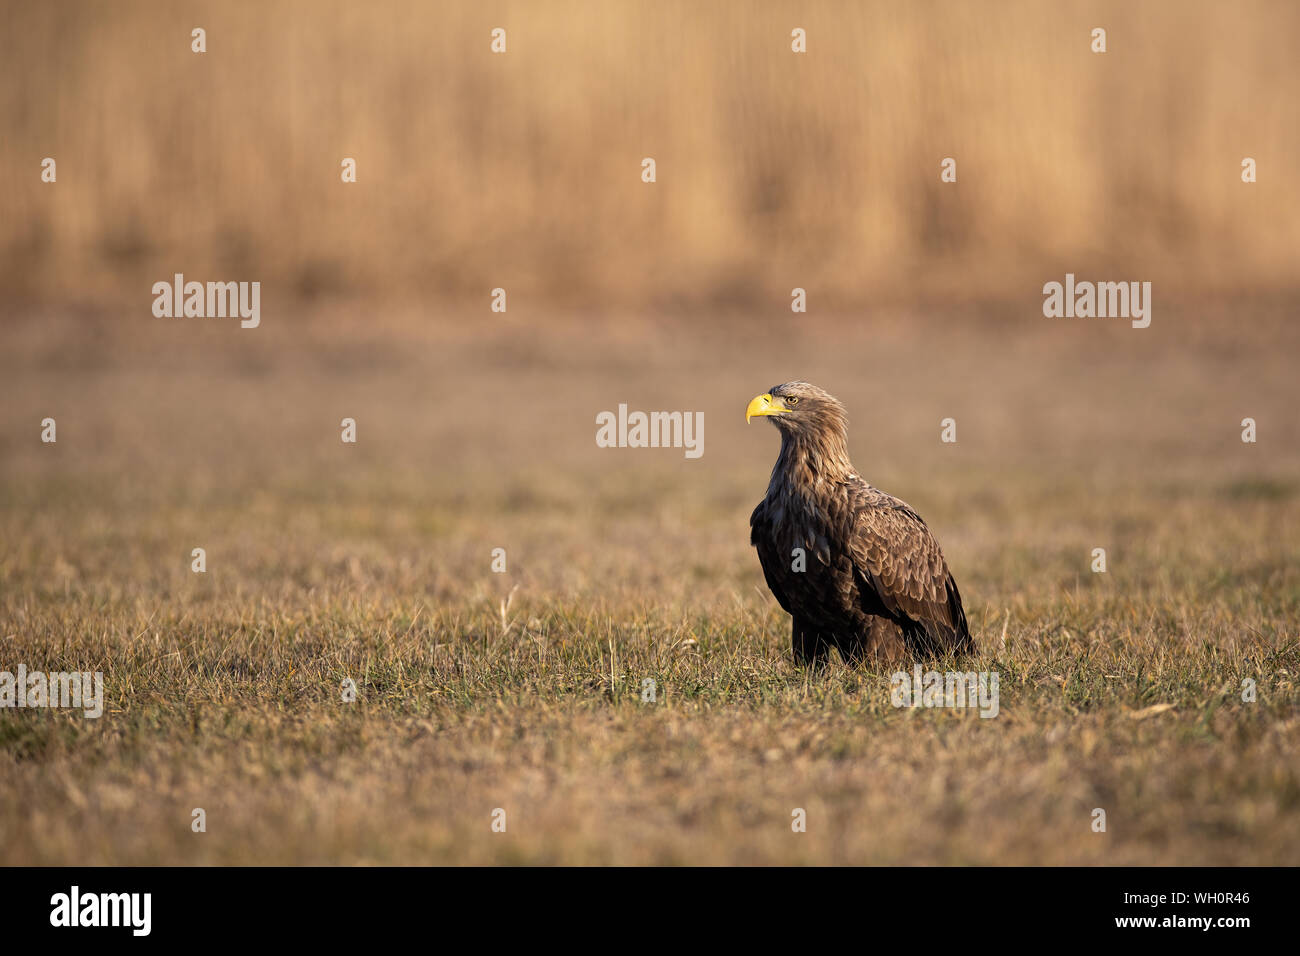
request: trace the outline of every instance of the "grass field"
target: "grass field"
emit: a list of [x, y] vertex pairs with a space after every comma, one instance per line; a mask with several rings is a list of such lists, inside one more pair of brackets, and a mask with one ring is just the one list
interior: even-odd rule
[[[999, 311], [794, 318], [780, 302], [767, 314], [682, 318], [443, 315], [346, 307], [267, 316], [255, 334], [218, 322], [153, 320], [109, 313], [11, 309], [0, 364], [0, 669], [103, 670], [108, 705], [98, 721], [67, 712], [0, 709], [0, 844], [3, 864], [306, 863], [1293, 863], [1300, 858], [1300, 431], [1294, 361], [1300, 342], [1292, 303], [1161, 305], [1152, 326], [1043, 320], [1037, 298]], [[891, 707], [888, 667], [806, 673], [790, 663], [787, 619], [765, 588], [746, 533], [778, 445], [772, 427], [742, 421], [749, 397], [795, 376], [821, 383], [849, 406], [853, 460], [870, 481], [908, 500], [935, 529], [958, 579], [981, 653], [967, 668], [1000, 673], [1000, 715]], [[596, 448], [594, 416], [618, 406], [705, 412], [705, 452]], [[939, 442], [940, 419], [957, 419], [957, 444]], [[357, 419], [359, 443], [340, 442], [339, 421]], [[39, 442], [44, 416], [57, 418], [57, 444]], [[1090, 572], [1092, 548], [1107, 548], [1108, 573]], [[1258, 444], [1239, 441], [1245, 416], [1258, 420]], [[190, 572], [192, 548], [207, 549], [207, 573]], [[490, 572], [494, 547], [507, 549], [508, 573]], [[807, 833], [791, 832], [793, 809], [807, 810]], [[658, 682], [655, 704], [639, 699], [645, 677]], [[1258, 701], [1241, 701], [1242, 679], [1257, 681]], [[190, 831], [195, 807], [207, 811], [207, 832]], [[1091, 831], [1093, 808], [1107, 811], [1106, 833]], [[493, 809], [506, 809], [506, 833], [491, 832]], [[355, 703], [340, 699], [346, 677], [359, 685]]]

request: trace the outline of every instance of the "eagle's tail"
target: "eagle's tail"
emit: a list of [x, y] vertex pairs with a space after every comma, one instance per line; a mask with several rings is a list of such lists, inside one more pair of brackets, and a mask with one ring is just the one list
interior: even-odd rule
[[949, 572], [946, 585], [950, 615], [953, 621], [952, 643], [951, 650], [956, 654], [970, 654], [975, 652], [975, 645], [969, 629], [960, 594], [953, 576]]

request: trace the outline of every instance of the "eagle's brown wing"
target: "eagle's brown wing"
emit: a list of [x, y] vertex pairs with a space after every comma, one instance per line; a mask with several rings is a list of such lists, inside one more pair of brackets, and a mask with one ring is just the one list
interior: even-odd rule
[[772, 548], [773, 531], [767, 515], [766, 499], [753, 510], [750, 518], [751, 530], [751, 544], [757, 549], [765, 580], [770, 590], [784, 611], [793, 615], [795, 610], [785, 591], [786, 582], [782, 573], [785, 565], [774, 558]]
[[847, 543], [866, 612], [892, 617], [903, 629], [905, 638], [916, 650], [930, 653], [974, 650], [958, 590], [937, 542], [922, 519], [907, 504], [864, 483], [855, 482], [850, 494], [852, 525]]

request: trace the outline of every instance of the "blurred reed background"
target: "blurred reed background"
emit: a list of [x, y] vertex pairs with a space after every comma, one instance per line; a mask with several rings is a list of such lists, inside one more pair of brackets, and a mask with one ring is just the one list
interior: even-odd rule
[[[998, 3], [492, 2], [51, 2], [0, 8], [0, 174], [5, 182], [0, 262], [5, 302], [150, 303], [149, 285], [179, 270], [196, 279], [261, 279], [265, 303], [339, 295], [486, 305], [491, 287], [507, 287], [514, 308], [675, 310], [787, 303], [792, 286], [808, 288], [815, 309], [846, 312], [874, 302], [1041, 302], [1040, 284], [1066, 273], [1155, 281], [1159, 297], [1295, 293], [1300, 244], [1298, 4], [1287, 2]], [[508, 54], [489, 53], [491, 28], [508, 30]], [[342, 157], [357, 158], [359, 184], [340, 183]], [[41, 159], [58, 160], [57, 186], [40, 183]], [[1240, 182], [1242, 157], [1259, 161], [1258, 184]], [[1107, 28], [1109, 53], [1090, 52], [1090, 30]], [[940, 183], [940, 160], [958, 160], [958, 184]], [[206, 28], [208, 53], [190, 52], [190, 29]], [[809, 53], [790, 52], [790, 30], [807, 30]], [[641, 183], [640, 161], [656, 158], [658, 183]]]

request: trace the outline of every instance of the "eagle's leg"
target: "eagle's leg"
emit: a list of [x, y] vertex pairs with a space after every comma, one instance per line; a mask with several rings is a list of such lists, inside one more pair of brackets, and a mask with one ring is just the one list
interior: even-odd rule
[[862, 636], [858, 634], [850, 634], [844, 635], [836, 634], [834, 638], [834, 643], [844, 663], [851, 666], [856, 666], [862, 663], [865, 650]]
[[837, 634], [834, 639], [835, 645], [845, 663], [856, 667], [866, 663], [901, 658], [907, 650], [903, 640], [903, 631], [897, 624], [885, 618], [872, 615], [863, 629], [845, 634]]
[[802, 666], [816, 666], [825, 662], [828, 656], [829, 647], [816, 630], [808, 626], [797, 617], [792, 617], [792, 644], [795, 663]]
[[885, 617], [871, 616], [863, 638], [868, 651], [875, 659], [895, 660], [907, 657], [907, 645], [903, 629], [895, 622]]

